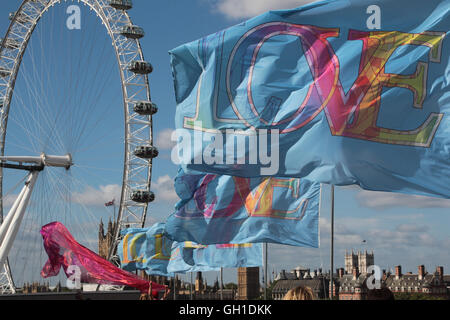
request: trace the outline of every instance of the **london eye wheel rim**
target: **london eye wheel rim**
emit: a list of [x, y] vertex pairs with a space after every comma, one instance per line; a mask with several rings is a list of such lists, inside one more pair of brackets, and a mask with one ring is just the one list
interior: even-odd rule
[[[145, 61], [141, 45], [139, 39], [127, 37], [121, 33], [124, 26], [134, 26], [127, 11], [113, 8], [107, 0], [78, 0], [93, 10], [100, 19], [112, 41], [112, 46], [116, 56], [119, 69], [122, 89], [125, 129], [123, 179], [119, 211], [117, 217], [118, 226], [114, 233], [115, 245], [120, 241], [120, 230], [125, 226], [144, 227], [148, 206], [148, 202], [137, 202], [130, 200], [134, 190], [150, 190], [151, 184], [152, 158], [140, 158], [134, 154], [135, 148], [142, 145], [153, 145], [152, 114], [141, 115], [134, 111], [134, 105], [142, 101], [151, 101], [150, 88], [147, 74], [139, 74], [131, 72], [128, 66], [135, 61]], [[0, 68], [10, 71], [5, 77], [0, 77], [0, 99], [3, 103], [0, 113], [0, 156], [4, 156], [9, 109], [13, 94], [16, 80], [22, 59], [34, 30], [43, 15], [55, 5], [60, 3], [60, 0], [24, 0], [12, 18], [11, 23], [6, 34], [2, 40], [0, 48]], [[15, 293], [13, 277], [7, 262], [4, 267], [0, 265], [0, 293]], [[0, 167], [0, 223], [3, 219], [2, 187], [3, 171]], [[8, 41], [21, 44], [16, 48], [7, 48]], [[109, 258], [114, 259], [114, 245], [111, 249]]]

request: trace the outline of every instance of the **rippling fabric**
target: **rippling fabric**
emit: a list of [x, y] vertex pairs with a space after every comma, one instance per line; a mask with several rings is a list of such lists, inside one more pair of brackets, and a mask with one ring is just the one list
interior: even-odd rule
[[[104, 259], [87, 248], [79, 244], [72, 236], [64, 225], [58, 222], [53, 222], [42, 227], [40, 232], [43, 238], [44, 247], [49, 257], [41, 272], [41, 276], [45, 278], [58, 275], [62, 267], [67, 276], [71, 276], [67, 271], [70, 266], [75, 266], [79, 268], [81, 272], [81, 283], [91, 283], [113, 285], [127, 286], [139, 289], [143, 293], [147, 293], [149, 289], [149, 282], [131, 273], [121, 269]], [[164, 290], [164, 286], [152, 282], [152, 293], [157, 294], [159, 290]]]
[[176, 273], [217, 271], [221, 268], [256, 267], [262, 266], [262, 248], [261, 244], [228, 244], [206, 245], [201, 245], [190, 242], [174, 242], [172, 248], [170, 260], [167, 271]]
[[221, 175], [207, 174], [185, 174], [181, 169], [175, 180], [175, 189], [181, 200], [176, 206], [175, 212], [166, 220], [166, 234], [177, 242], [191, 241], [205, 245], [211, 244], [277, 243], [297, 246], [318, 247], [318, 232], [320, 184], [305, 179], [268, 177], [258, 178], [245, 178]]
[[129, 228], [122, 231], [123, 238], [118, 246], [118, 254], [120, 258], [122, 268], [129, 271], [144, 270], [147, 274], [152, 275], [173, 276], [173, 274], [168, 273], [167, 268], [171, 253], [172, 241], [165, 236], [165, 223], [158, 223], [148, 228]]
[[[365, 189], [427, 195], [450, 198], [450, 0], [330, 0], [313, 3], [296, 9], [269, 12], [193, 42], [182, 45], [170, 52], [177, 101], [176, 127], [181, 130], [182, 169], [243, 177], [270, 176], [297, 177], [335, 185], [357, 184]], [[275, 140], [278, 132], [279, 143], [270, 143], [268, 149], [280, 155], [273, 173], [265, 173], [260, 169], [266, 166], [261, 156], [252, 160], [250, 136], [256, 135], [259, 142]], [[238, 136], [246, 140], [243, 148], [233, 153]], [[225, 135], [226, 129], [239, 131]], [[201, 159], [212, 153], [214, 159]], [[259, 134], [268, 129], [268, 136]], [[195, 134], [201, 137], [195, 143]]]

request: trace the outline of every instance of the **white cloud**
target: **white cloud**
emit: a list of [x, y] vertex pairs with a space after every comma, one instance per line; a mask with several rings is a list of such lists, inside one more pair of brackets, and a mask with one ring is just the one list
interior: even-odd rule
[[450, 208], [450, 200], [446, 199], [404, 194], [370, 191], [364, 191], [360, 191], [360, 192], [355, 196], [360, 205], [371, 208], [380, 209], [386, 209], [392, 207], [426, 208]]
[[409, 224], [402, 224], [397, 226], [396, 229], [397, 231], [402, 232], [408, 233], [411, 232], [411, 233], [416, 232], [425, 232], [429, 230], [429, 227], [424, 225], [420, 225], [411, 223]]
[[152, 183], [152, 189], [156, 196], [156, 200], [161, 200], [171, 202], [175, 202], [179, 200], [179, 198], [175, 191], [174, 186], [174, 180], [168, 175], [163, 176], [159, 177], [157, 181]]
[[111, 184], [113, 185], [100, 186], [99, 189], [89, 186], [82, 192], [79, 193], [77, 192], [72, 195], [72, 200], [73, 202], [82, 204], [86, 206], [104, 206], [105, 203], [115, 199], [117, 204], [120, 200], [121, 194], [121, 186], [117, 184]]
[[255, 16], [270, 10], [287, 9], [295, 8], [308, 3], [315, 2], [315, 0], [219, 0], [214, 9], [223, 14], [227, 17], [233, 19], [247, 18]]
[[174, 130], [169, 128], [163, 130], [159, 132], [156, 138], [155, 146], [160, 150], [171, 150], [176, 144], [175, 142], [171, 140], [172, 134]]
[[[119, 203], [121, 195], [121, 186], [117, 184], [113, 184], [111, 185], [107, 185], [96, 188], [89, 186], [82, 192], [77, 192], [72, 194], [72, 201], [87, 206], [101, 206], [115, 198], [117, 204]], [[173, 178], [168, 175], [159, 177], [156, 181], [152, 181], [152, 190], [156, 196], [156, 201], [177, 202], [179, 199], [175, 191]], [[8, 203], [13, 202], [12, 198]]]
[[4, 208], [9, 208], [13, 205], [15, 200], [17, 199], [18, 195], [19, 194], [8, 194], [3, 197], [3, 204]]

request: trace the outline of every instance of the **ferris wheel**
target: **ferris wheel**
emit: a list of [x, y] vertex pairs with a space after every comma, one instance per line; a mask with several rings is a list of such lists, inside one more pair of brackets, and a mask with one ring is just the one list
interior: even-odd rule
[[[152, 160], [158, 156], [158, 150], [153, 146], [152, 117], [159, 109], [151, 100], [148, 76], [153, 70], [152, 64], [145, 60], [139, 40], [144, 36], [144, 29], [132, 23], [128, 11], [133, 8], [131, 0], [81, 0], [72, 3], [76, 6], [81, 2], [100, 28], [107, 32], [99, 36], [97, 30], [89, 30], [89, 23], [83, 22], [82, 35], [73, 33], [78, 42], [75, 47], [66, 37], [69, 32], [57, 16], [70, 11], [55, 8], [63, 5], [60, 0], [24, 0], [17, 11], [10, 14], [10, 25], [0, 47], [0, 279], [0, 294], [16, 293], [17, 277], [22, 283], [34, 280], [45, 257], [39, 245], [39, 227], [55, 220], [65, 222], [69, 230], [78, 230], [92, 240], [92, 231], [100, 220], [96, 210], [117, 222], [108, 257], [114, 261], [116, 244], [120, 241], [120, 230], [127, 227], [144, 227], [149, 203], [156, 199], [151, 187]], [[115, 190], [118, 211], [112, 214], [104, 208], [92, 210], [88, 205], [99, 202], [101, 208], [104, 201], [96, 190], [106, 191], [109, 187]], [[100, 42], [98, 38], [103, 40], [105, 48], [100, 52], [94, 48]], [[97, 177], [105, 181], [105, 185], [98, 185]], [[49, 49], [47, 43], [53, 43], [56, 47]], [[90, 38], [91, 45], [86, 45], [86, 38]], [[62, 41], [66, 47], [57, 47]], [[32, 273], [30, 280], [24, 279]], [[54, 34], [61, 29], [59, 36]]]

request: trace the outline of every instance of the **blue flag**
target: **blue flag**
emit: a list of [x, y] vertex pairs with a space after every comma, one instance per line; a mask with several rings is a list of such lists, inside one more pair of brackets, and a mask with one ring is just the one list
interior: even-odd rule
[[418, 194], [450, 198], [450, 36], [450, 0], [330, 0], [310, 4], [293, 10], [272, 11], [201, 39], [181, 46], [170, 52], [177, 103], [176, 122], [178, 137], [178, 160], [187, 174], [195, 171], [243, 177], [273, 176], [302, 178], [335, 185], [359, 184], [364, 189]]
[[136, 270], [145, 270], [146, 273], [151, 275], [174, 276], [166, 270], [170, 259], [171, 252], [172, 241], [165, 236], [165, 223], [158, 223], [149, 228], [131, 228], [122, 230], [123, 238], [118, 246], [118, 252], [121, 262], [121, 268], [128, 271], [132, 272]]
[[172, 239], [179, 242], [190, 241], [206, 245], [230, 243], [234, 244], [255, 243], [277, 243], [297, 246], [318, 247], [318, 231], [320, 184], [309, 181], [305, 179], [268, 177], [248, 178], [209, 174], [185, 174], [181, 169], [175, 180], [175, 189], [181, 199], [176, 206], [176, 212], [167, 219], [166, 226], [166, 233]]
[[217, 271], [221, 268], [258, 267], [262, 265], [262, 248], [261, 244], [243, 244], [201, 245], [190, 242], [173, 242], [172, 251], [170, 261], [167, 270], [174, 273]]

